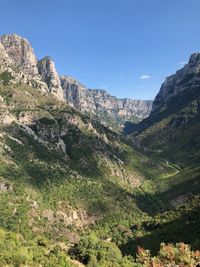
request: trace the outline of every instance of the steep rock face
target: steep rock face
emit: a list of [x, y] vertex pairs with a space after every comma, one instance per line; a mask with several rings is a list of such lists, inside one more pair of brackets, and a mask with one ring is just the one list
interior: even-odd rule
[[92, 98], [95, 104], [97, 111], [102, 111], [107, 110], [108, 114], [117, 113], [118, 109], [118, 100], [117, 98], [110, 95], [104, 90], [92, 89], [89, 90], [89, 91]]
[[91, 89], [90, 92], [91, 95], [94, 100], [96, 107], [97, 110], [101, 110], [103, 109], [107, 110], [110, 114], [119, 116], [120, 117], [124, 117], [124, 119], [128, 119], [133, 116], [137, 117], [140, 119], [142, 119], [148, 116], [151, 110], [152, 102], [151, 100], [140, 100], [126, 99], [128, 98], [123, 99], [119, 99], [115, 97], [110, 95], [104, 90], [100, 90], [96, 89], [96, 90]]
[[1, 67], [4, 65], [12, 64], [13, 63], [11, 59], [11, 57], [10, 59], [2, 43], [0, 41], [0, 53]]
[[47, 92], [48, 90], [47, 84], [43, 81], [40, 75], [38, 75], [37, 65], [37, 61], [34, 53], [29, 42], [25, 39], [21, 37], [16, 34], [9, 35], [5, 35], [0, 38], [0, 83], [11, 83], [13, 84], [20, 83], [28, 85], [34, 88], [38, 88], [43, 92]]
[[148, 117], [152, 108], [152, 100], [137, 100], [129, 99], [125, 98], [127, 99], [122, 99], [118, 100], [119, 111], [119, 115], [122, 115], [126, 117], [135, 116], [139, 118], [139, 119], [143, 119], [147, 117]]
[[61, 76], [61, 85], [63, 89], [64, 93], [64, 99], [72, 106], [82, 111], [86, 111], [96, 115], [105, 114], [110, 117], [114, 119], [120, 118], [126, 120], [135, 117], [142, 119], [148, 116], [151, 110], [152, 104], [151, 100], [144, 101], [146, 100], [119, 99], [110, 95], [105, 90], [95, 89], [88, 89], [83, 85], [74, 79], [70, 77], [66, 76]]
[[172, 97], [177, 95], [183, 91], [189, 88], [191, 88], [199, 85], [200, 81], [200, 53], [195, 53], [191, 55], [191, 56], [188, 63], [181, 69], [176, 72], [177, 73], [166, 78], [165, 82], [162, 85], [160, 90], [153, 103], [152, 110], [152, 112], [155, 112], [159, 110], [163, 105], [165, 103]]
[[4, 47], [1, 43], [0, 41], [0, 73], [1, 73], [8, 70], [9, 66], [10, 66], [14, 63], [13, 62], [11, 58], [10, 59]]
[[93, 103], [91, 103], [88, 90], [85, 86], [76, 80], [71, 77], [66, 76], [62, 76], [60, 77], [61, 81], [61, 85], [63, 89], [64, 98], [68, 103], [69, 105], [74, 107], [82, 111], [85, 111], [92, 112], [93, 108], [94, 110], [95, 108], [93, 105]]
[[21, 37], [16, 34], [13, 34], [9, 35], [4, 35], [0, 37], [0, 41], [1, 43], [4, 47], [8, 55], [17, 66], [22, 67], [25, 72], [31, 74], [38, 74], [37, 65], [37, 60], [35, 55], [33, 49], [30, 44], [27, 40]]
[[63, 92], [60, 81], [60, 78], [56, 70], [55, 65], [51, 58], [47, 57], [44, 57], [44, 58], [39, 61], [38, 61], [37, 65], [39, 74], [41, 75], [43, 79], [46, 83], [48, 87], [50, 92], [58, 98], [58, 99], [63, 100]]

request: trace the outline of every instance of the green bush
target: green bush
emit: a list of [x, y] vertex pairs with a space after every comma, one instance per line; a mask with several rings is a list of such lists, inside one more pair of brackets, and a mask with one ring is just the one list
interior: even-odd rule
[[0, 82], [4, 83], [2, 84], [4, 85], [8, 85], [13, 78], [11, 74], [7, 71], [4, 71], [4, 72], [0, 74]]

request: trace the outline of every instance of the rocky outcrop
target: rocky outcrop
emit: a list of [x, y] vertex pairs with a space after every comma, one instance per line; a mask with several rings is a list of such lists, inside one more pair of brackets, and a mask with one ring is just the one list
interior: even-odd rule
[[4, 47], [0, 41], [0, 64], [1, 62], [0, 66], [0, 70], [5, 70], [5, 68], [6, 68], [11, 64], [13, 63], [12, 59], [9, 57]]
[[161, 88], [154, 101], [153, 100], [152, 112], [156, 112], [157, 111], [172, 97], [179, 94], [183, 91], [189, 88], [194, 88], [195, 86], [199, 86], [200, 80], [200, 53], [195, 53], [191, 55], [191, 56], [188, 63], [181, 69], [176, 72], [177, 73], [166, 78], [165, 82], [162, 84]]
[[3, 181], [0, 180], [0, 193], [7, 192], [12, 190], [12, 185], [7, 182]]
[[38, 61], [37, 65], [39, 74], [41, 75], [43, 79], [46, 83], [48, 87], [50, 92], [59, 99], [62, 100], [63, 100], [63, 90], [61, 86], [60, 78], [56, 70], [55, 65], [51, 58], [49, 57], [44, 57], [42, 60]]
[[30, 44], [27, 40], [21, 37], [16, 34], [12, 34], [10, 35], [3, 35], [0, 39], [1, 44], [3, 45], [8, 55], [12, 60], [14, 64], [22, 68], [24, 72], [35, 75], [36, 74], [38, 74], [37, 64], [37, 60], [35, 55], [33, 49]]
[[[60, 78], [56, 70], [54, 62], [48, 57], [43, 58], [42, 60], [38, 61], [36, 57], [33, 49], [28, 41], [20, 36], [16, 34], [12, 34], [10, 35], [3, 35], [0, 39], [1, 46], [0, 47], [0, 51], [1, 59], [3, 59], [6, 64], [6, 68], [9, 65], [14, 65], [19, 68], [18, 72], [19, 79], [18, 80], [15, 74], [13, 75], [16, 81], [20, 80], [23, 83], [33, 86], [29, 81], [35, 80], [36, 84], [36, 88], [39, 83], [43, 82], [43, 89], [50, 92], [54, 95], [60, 100], [63, 100], [63, 91], [60, 82]], [[13, 72], [12, 68], [9, 72]], [[19, 72], [23, 73], [19, 76]]]
[[6, 83], [14, 84], [16, 83], [20, 83], [28, 85], [34, 88], [38, 88], [43, 92], [47, 92], [48, 90], [47, 84], [43, 81], [40, 75], [38, 75], [37, 62], [34, 52], [29, 42], [25, 39], [21, 37], [16, 34], [12, 34], [10, 35], [4, 35], [0, 37], [0, 76], [2, 73], [4, 77], [1, 77], [0, 82], [5, 82], [4, 79], [6, 79]]

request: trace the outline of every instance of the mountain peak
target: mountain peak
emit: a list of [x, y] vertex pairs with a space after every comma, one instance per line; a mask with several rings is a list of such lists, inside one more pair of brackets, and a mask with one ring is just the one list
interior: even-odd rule
[[15, 41], [13, 40], [17, 41], [21, 41], [22, 40], [28, 43], [29, 43], [29, 41], [23, 37], [19, 35], [16, 33], [12, 33], [8, 34], [4, 34], [1, 36], [0, 37], [1, 42], [5, 42], [5, 40], [8, 41], [8, 40], [11, 41], [9, 40]]
[[33, 75], [38, 74], [37, 65], [37, 60], [33, 49], [29, 41], [15, 33], [7, 35], [0, 36], [0, 40], [1, 44], [3, 45], [8, 55], [17, 66], [23, 68], [23, 69], [26, 73], [33, 74]]
[[56, 69], [54, 62], [49, 56], [45, 56], [44, 58], [38, 61], [37, 66], [39, 74], [41, 75], [43, 79], [47, 84], [50, 92], [58, 98], [58, 99], [63, 100], [63, 90], [61, 86], [60, 78]]
[[162, 85], [159, 92], [156, 97], [153, 103], [152, 112], [158, 111], [163, 105], [163, 103], [165, 103], [172, 97], [177, 95], [183, 91], [189, 88], [192, 88], [196, 86], [199, 86], [200, 78], [200, 53], [195, 52], [197, 53], [194, 53], [190, 56], [189, 61], [184, 67], [179, 70], [174, 74], [166, 78], [166, 79]]
[[194, 63], [198, 63], [199, 65], [200, 61], [200, 53], [198, 52], [193, 53], [190, 57], [189, 62], [189, 64]]
[[38, 61], [40, 61], [43, 62], [41, 61], [45, 62], [43, 61], [48, 62], [53, 61], [53, 60], [50, 56], [46, 56], [44, 57]]

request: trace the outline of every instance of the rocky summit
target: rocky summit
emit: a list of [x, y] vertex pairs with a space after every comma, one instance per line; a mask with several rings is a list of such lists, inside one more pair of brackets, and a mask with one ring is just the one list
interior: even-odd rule
[[51, 93], [60, 100], [66, 101], [70, 105], [84, 112], [87, 112], [96, 117], [103, 123], [112, 127], [117, 128], [123, 126], [125, 121], [130, 121], [137, 122], [143, 119], [149, 115], [152, 107], [152, 100], [146, 100], [120, 99], [110, 95], [105, 90], [89, 89], [78, 81], [68, 76], [60, 76], [57, 71], [53, 60], [49, 57], [45, 57], [40, 60], [38, 60], [30, 43], [24, 38], [16, 34], [12, 34], [10, 35], [4, 35], [0, 37], [0, 56], [1, 66], [0, 68], [1, 72], [7, 71], [14, 79], [10, 80], [11, 83], [20, 82], [36, 87], [40, 87], [45, 92], [49, 91]]
[[16, 34], [12, 34], [10, 35], [4, 35], [0, 37], [0, 41], [9, 57], [12, 59], [13, 63], [17, 65], [18, 66], [22, 67], [24, 72], [32, 74], [38, 74], [37, 64], [37, 60], [35, 55], [33, 49], [30, 44], [26, 39], [22, 38]]
[[190, 56], [189, 62], [183, 67], [183, 68], [179, 70], [174, 74], [166, 78], [165, 82], [162, 85], [159, 92], [156, 97], [154, 101], [153, 100], [152, 112], [157, 112], [163, 105], [165, 103], [171, 98], [179, 94], [185, 90], [197, 87], [199, 86], [200, 78], [200, 53], [195, 53]]

